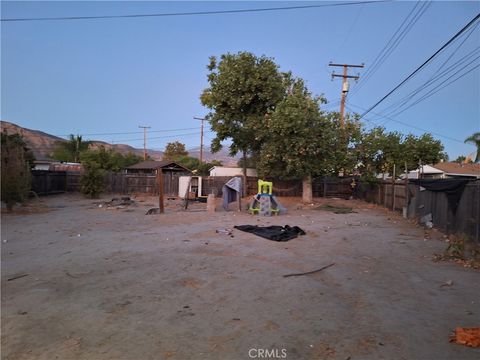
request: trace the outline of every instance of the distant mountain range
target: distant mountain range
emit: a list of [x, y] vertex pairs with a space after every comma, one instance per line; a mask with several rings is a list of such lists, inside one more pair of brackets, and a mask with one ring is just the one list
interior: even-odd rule
[[[65, 139], [37, 130], [28, 129], [7, 121], [0, 121], [2, 133], [4, 130], [9, 134], [20, 134], [27, 145], [32, 151], [37, 160], [46, 160], [51, 159], [51, 155], [57, 142], [65, 142]], [[228, 149], [223, 149], [219, 152], [214, 154], [208, 151], [208, 145], [203, 149], [203, 157], [204, 161], [220, 160], [226, 166], [235, 166], [239, 158], [237, 157], [230, 157], [228, 154]], [[133, 153], [138, 155], [143, 156], [143, 148], [139, 149], [125, 144], [112, 144], [102, 141], [93, 140], [91, 147], [96, 148], [103, 146], [107, 149], [111, 149], [123, 154]], [[161, 160], [163, 155], [162, 151], [147, 149], [147, 154], [156, 160]], [[188, 149], [189, 156], [199, 158], [200, 154], [200, 147]]]

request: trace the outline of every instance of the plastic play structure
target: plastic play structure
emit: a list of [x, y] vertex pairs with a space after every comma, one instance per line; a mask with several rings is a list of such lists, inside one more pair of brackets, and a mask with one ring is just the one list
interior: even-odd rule
[[258, 179], [258, 194], [255, 195], [251, 202], [249, 206], [249, 212], [252, 214], [258, 214], [266, 216], [277, 215], [286, 211], [286, 210], [278, 201], [272, 193], [273, 187], [273, 183], [265, 181]]

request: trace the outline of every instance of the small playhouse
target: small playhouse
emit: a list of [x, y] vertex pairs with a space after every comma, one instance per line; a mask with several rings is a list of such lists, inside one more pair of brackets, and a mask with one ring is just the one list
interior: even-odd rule
[[279, 202], [276, 197], [272, 194], [273, 190], [273, 183], [265, 181], [258, 179], [258, 192], [253, 198], [250, 204], [248, 211], [252, 214], [258, 214], [266, 216], [277, 215], [286, 212], [286, 210]]

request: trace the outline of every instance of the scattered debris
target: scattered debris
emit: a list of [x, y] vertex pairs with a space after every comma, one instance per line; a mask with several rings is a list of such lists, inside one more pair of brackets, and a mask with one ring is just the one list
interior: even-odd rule
[[454, 334], [450, 338], [450, 342], [455, 342], [455, 343], [471, 347], [480, 347], [480, 327], [474, 328], [465, 328], [457, 327]]
[[336, 214], [342, 214], [353, 213], [357, 213], [350, 207], [346, 207], [338, 205], [336, 205], [324, 204], [320, 206], [313, 209], [318, 210], [330, 211]]
[[25, 274], [20, 274], [7, 279], [7, 281], [11, 281], [25, 277], [29, 275], [28, 273], [23, 273]]
[[217, 228], [216, 233], [230, 235], [228, 236], [233, 237], [233, 229], [225, 228], [223, 229], [218, 229]]
[[79, 278], [84, 275], [87, 275], [91, 273], [91, 271], [89, 272], [74, 274], [72, 274], [67, 271], [65, 271], [65, 274], [70, 277], [73, 278]]
[[453, 281], [451, 280], [449, 280], [447, 281], [441, 285], [439, 286], [442, 287], [449, 287], [453, 285]]
[[99, 208], [104, 208], [104, 206], [107, 210], [118, 209], [122, 209], [128, 206], [132, 205], [136, 202], [127, 196], [124, 197], [116, 198], [112, 198], [112, 200], [107, 202], [95, 203], [96, 204], [97, 204]]
[[155, 215], [160, 214], [160, 208], [152, 208], [148, 210], [145, 215]]
[[450, 238], [445, 240], [449, 244], [445, 250], [442, 254], [434, 254], [433, 261], [452, 261], [456, 263], [462, 264], [464, 267], [469, 268], [480, 269], [480, 246], [476, 244], [469, 240], [467, 236], [463, 235], [453, 236], [455, 235], [450, 235]]
[[430, 213], [420, 218], [420, 222], [421, 224], [425, 224], [425, 226], [429, 229], [433, 228], [433, 223], [432, 214]]
[[308, 275], [322, 271], [336, 264], [334, 263], [332, 263], [319, 269], [307, 272], [302, 273], [298, 273], [283, 275], [283, 277], [299, 276]]

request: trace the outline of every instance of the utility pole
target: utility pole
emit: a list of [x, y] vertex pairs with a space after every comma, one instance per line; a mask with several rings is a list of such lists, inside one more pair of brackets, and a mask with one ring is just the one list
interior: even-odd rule
[[146, 145], [147, 136], [147, 132], [146, 130], [152, 127], [146, 126], [139, 126], [139, 128], [143, 128], [144, 132], [144, 160], [148, 159], [147, 158]]
[[343, 130], [345, 126], [344, 121], [345, 103], [347, 94], [349, 90], [349, 84], [347, 79], [350, 78], [357, 80], [359, 79], [359, 75], [355, 76], [351, 75], [348, 75], [348, 67], [357, 68], [363, 68], [364, 64], [359, 65], [345, 64], [341, 64], [329, 63], [329, 66], [343, 67], [343, 75], [332, 73], [332, 81], [336, 77], [343, 77], [342, 88], [341, 100], [340, 115], [341, 115], [340, 122], [341, 127]]
[[202, 121], [201, 122], [201, 137], [200, 154], [200, 163], [204, 162], [203, 161], [203, 140], [204, 124], [205, 118], [193, 117], [194, 119]]

